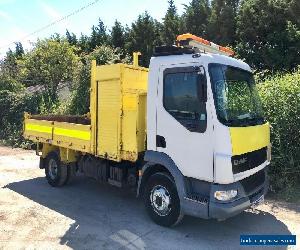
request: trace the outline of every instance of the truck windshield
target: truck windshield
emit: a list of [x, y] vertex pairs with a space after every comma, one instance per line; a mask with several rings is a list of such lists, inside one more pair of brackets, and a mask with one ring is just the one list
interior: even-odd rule
[[219, 64], [209, 64], [209, 71], [213, 89], [216, 109], [218, 118], [223, 124], [230, 126], [248, 126], [252, 125], [263, 124], [264, 122], [262, 107], [252, 73], [242, 69], [230, 66]]

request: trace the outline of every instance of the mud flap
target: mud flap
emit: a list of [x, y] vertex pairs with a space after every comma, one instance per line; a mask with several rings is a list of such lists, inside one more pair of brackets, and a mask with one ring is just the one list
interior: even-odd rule
[[45, 158], [40, 157], [39, 168], [41, 169], [45, 169]]

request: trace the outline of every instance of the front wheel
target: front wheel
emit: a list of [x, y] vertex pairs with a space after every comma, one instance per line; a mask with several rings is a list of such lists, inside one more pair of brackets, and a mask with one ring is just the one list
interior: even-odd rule
[[177, 224], [182, 220], [183, 216], [180, 210], [180, 202], [177, 191], [175, 183], [169, 175], [165, 173], [156, 173], [150, 177], [146, 185], [144, 195], [144, 201], [146, 209], [149, 215], [154, 222], [160, 225], [168, 227], [173, 226]]

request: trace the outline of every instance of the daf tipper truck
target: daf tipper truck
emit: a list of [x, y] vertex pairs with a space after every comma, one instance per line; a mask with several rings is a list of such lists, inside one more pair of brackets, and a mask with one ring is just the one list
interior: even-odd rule
[[119, 187], [133, 187], [138, 196], [143, 198], [146, 210], [155, 223], [165, 226], [176, 225], [185, 215], [222, 220], [235, 215], [257, 203], [262, 202], [268, 188], [266, 168], [270, 161], [270, 128], [263, 116], [260, 101], [250, 67], [245, 63], [232, 57], [234, 51], [190, 34], [184, 34], [177, 37], [176, 46], [165, 46], [157, 47], [151, 59], [149, 69], [138, 66], [138, 53], [134, 54], [133, 65], [119, 64], [97, 66], [95, 60], [91, 64], [90, 112], [85, 116], [42, 116], [25, 114], [24, 127], [24, 137], [37, 143], [37, 153], [40, 157], [40, 168], [45, 170], [46, 177], [50, 185], [56, 187], [65, 185], [78, 172]]

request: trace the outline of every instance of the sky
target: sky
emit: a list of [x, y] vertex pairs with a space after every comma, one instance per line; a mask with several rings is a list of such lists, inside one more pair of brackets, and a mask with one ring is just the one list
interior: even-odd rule
[[[100, 17], [109, 30], [117, 18], [123, 25], [127, 24], [129, 25], [137, 18], [138, 14], [148, 11], [154, 18], [161, 21], [168, 7], [168, 0], [162, 0], [99, 0], [94, 4], [71, 16], [66, 19], [55, 24], [33, 35], [29, 35], [54, 22], [95, 1], [96, 0], [0, 0], [0, 58], [4, 57], [6, 52], [9, 48], [14, 49], [15, 47], [14, 42], [21, 41], [25, 50], [29, 50], [37, 38], [43, 38], [48, 37], [53, 33], [65, 34], [67, 29], [77, 35], [84, 34], [90, 34], [92, 25], [97, 25]], [[174, 0], [178, 11], [181, 15], [184, 9], [183, 4], [189, 3], [189, 0]]]

